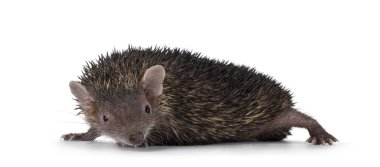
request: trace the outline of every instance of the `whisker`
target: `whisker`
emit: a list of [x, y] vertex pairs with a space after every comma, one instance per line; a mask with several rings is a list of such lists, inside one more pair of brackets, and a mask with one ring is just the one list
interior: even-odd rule
[[58, 121], [61, 123], [67, 123], [80, 124], [88, 124], [85, 122], [78, 122], [64, 121]]

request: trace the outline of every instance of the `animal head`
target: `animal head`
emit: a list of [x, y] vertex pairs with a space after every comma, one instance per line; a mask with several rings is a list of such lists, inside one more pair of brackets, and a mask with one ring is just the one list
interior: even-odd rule
[[159, 116], [158, 110], [155, 105], [155, 102], [163, 90], [163, 83], [165, 76], [165, 71], [163, 67], [159, 65], [156, 65], [149, 68], [145, 71], [143, 76], [140, 80], [138, 85], [132, 89], [115, 92], [107, 96], [101, 98], [96, 96], [83, 85], [76, 81], [70, 81], [70, 87], [72, 94], [76, 97], [83, 112], [85, 114], [86, 120], [102, 134], [112, 138], [118, 142], [126, 145], [135, 146], [141, 145], [145, 140], [148, 135], [150, 130], [154, 125]]

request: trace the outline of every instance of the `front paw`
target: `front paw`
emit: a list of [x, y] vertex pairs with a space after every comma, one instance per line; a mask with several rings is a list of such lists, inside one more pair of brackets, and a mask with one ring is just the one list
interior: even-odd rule
[[138, 146], [133, 146], [119, 142], [116, 143], [118, 147], [125, 148], [129, 148], [133, 147], [131, 148], [136, 147], [145, 147], [145, 148], [149, 147], [147, 142], [145, 142], [142, 144]]
[[121, 148], [128, 148], [133, 147], [133, 146], [119, 142], [117, 142], [116, 145]]
[[61, 136], [62, 139], [66, 141], [89, 141], [93, 140], [92, 138], [85, 133], [68, 133], [70, 134], [65, 134]]
[[327, 144], [332, 145], [333, 143], [338, 141], [335, 137], [325, 131], [321, 132], [319, 132], [310, 136], [310, 138], [305, 141], [314, 145], [323, 145]]

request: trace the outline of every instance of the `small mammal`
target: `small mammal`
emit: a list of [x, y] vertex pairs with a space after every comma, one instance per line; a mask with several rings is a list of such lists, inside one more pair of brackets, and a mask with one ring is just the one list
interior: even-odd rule
[[259, 73], [255, 69], [222, 61], [206, 58], [197, 53], [179, 49], [161, 48], [139, 48], [130, 47], [125, 51], [114, 51], [109, 54], [99, 56], [98, 60], [88, 62], [84, 69], [79, 81], [71, 81], [69, 85], [72, 93], [78, 101], [81, 112], [90, 126], [87, 133], [72, 133], [61, 136], [65, 140], [91, 141], [102, 135], [108, 136], [114, 139], [119, 147], [138, 146], [167, 145], [195, 145], [228, 142], [267, 141], [281, 141], [289, 135], [292, 127], [306, 128], [311, 136], [306, 142], [317, 145], [324, 144], [331, 144], [338, 140], [331, 135], [314, 119], [296, 110], [290, 92], [269, 76]]

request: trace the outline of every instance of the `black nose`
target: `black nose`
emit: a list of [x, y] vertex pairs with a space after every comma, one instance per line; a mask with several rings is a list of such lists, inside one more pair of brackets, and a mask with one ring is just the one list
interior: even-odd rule
[[129, 142], [130, 140], [131, 144], [138, 145], [143, 143], [143, 134], [140, 132], [132, 134], [129, 136]]

